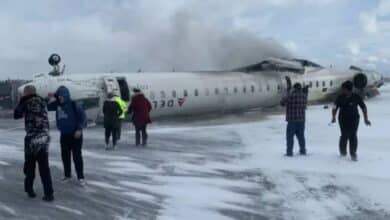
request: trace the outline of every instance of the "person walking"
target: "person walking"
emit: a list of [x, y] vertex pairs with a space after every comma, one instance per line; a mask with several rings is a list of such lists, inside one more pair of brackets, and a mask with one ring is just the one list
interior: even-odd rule
[[[122, 115], [123, 111], [122, 109], [116, 100], [114, 95], [112, 93], [108, 94], [108, 98], [104, 103], [103, 108], [104, 120], [105, 134], [106, 150], [113, 149], [115, 149], [115, 147], [117, 143], [119, 133], [120, 121], [120, 116]], [[109, 144], [109, 140], [111, 135], [112, 137], [112, 146], [110, 149]]]
[[14, 111], [14, 119], [20, 119], [24, 117], [26, 134], [24, 141], [24, 150], [25, 154], [24, 171], [25, 176], [24, 185], [25, 191], [31, 199], [36, 197], [33, 187], [35, 176], [35, 172], [36, 164], [38, 164], [40, 176], [44, 191], [44, 196], [42, 199], [49, 202], [54, 200], [51, 175], [49, 166], [48, 151], [50, 139], [49, 132], [49, 126], [48, 115], [46, 109], [46, 103], [43, 98], [42, 98], [36, 94], [36, 87], [29, 85], [24, 88], [24, 95], [20, 100]]
[[116, 102], [117, 102], [120, 107], [122, 112], [119, 116], [119, 126], [117, 132], [117, 140], [120, 140], [121, 136], [122, 126], [122, 124], [125, 119], [126, 114], [127, 110], [127, 103], [120, 97], [116, 95], [114, 95], [114, 98]]
[[344, 157], [347, 155], [347, 145], [349, 141], [349, 152], [352, 160], [357, 162], [357, 154], [358, 140], [357, 133], [359, 125], [360, 116], [357, 105], [360, 107], [363, 113], [364, 117], [364, 121], [367, 126], [372, 125], [368, 118], [367, 108], [361, 96], [353, 92], [353, 84], [351, 81], [347, 81], [342, 84], [342, 93], [337, 98], [334, 104], [334, 107], [332, 111], [332, 123], [336, 123], [336, 117], [338, 110], [339, 112], [338, 118], [341, 134], [339, 141], [339, 151], [341, 156]]
[[150, 114], [150, 112], [152, 109], [151, 103], [149, 101], [144, 95], [141, 91], [141, 90], [136, 88], [134, 89], [133, 90], [134, 94], [131, 101], [130, 105], [128, 109], [130, 111], [127, 113], [132, 114], [132, 120], [134, 127], [135, 125], [136, 133], [136, 146], [139, 146], [141, 143], [141, 136], [142, 138], [142, 145], [145, 146], [147, 145], [147, 141], [148, 137], [146, 129], [147, 129], [147, 124], [151, 123]]
[[298, 139], [300, 150], [300, 154], [305, 156], [307, 152], [306, 150], [305, 133], [305, 129], [306, 111], [307, 105], [308, 87], [302, 88], [301, 84], [297, 83], [293, 85], [293, 90], [291, 94], [289, 89], [287, 96], [283, 98], [281, 104], [286, 107], [286, 119], [287, 123], [286, 136], [287, 148], [286, 152], [286, 156], [290, 157], [294, 156], [293, 155], [294, 135]]
[[61, 135], [60, 137], [61, 153], [64, 170], [64, 176], [63, 181], [67, 181], [71, 180], [71, 159], [73, 156], [73, 159], [78, 180], [80, 185], [85, 185], [83, 166], [82, 148], [83, 142], [83, 129], [86, 123], [86, 116], [84, 110], [75, 102], [71, 98], [69, 90], [64, 86], [60, 86], [57, 90], [55, 94], [49, 94], [50, 99], [48, 105], [48, 111], [56, 111], [56, 123]]

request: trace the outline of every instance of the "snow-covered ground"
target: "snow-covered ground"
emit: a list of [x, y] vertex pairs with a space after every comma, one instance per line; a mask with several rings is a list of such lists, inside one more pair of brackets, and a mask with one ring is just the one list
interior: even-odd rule
[[[337, 125], [329, 125], [331, 111], [320, 106], [311, 106], [307, 113], [307, 137], [309, 156], [298, 156], [291, 158], [285, 158], [285, 123], [283, 114], [264, 115], [259, 113], [224, 116], [218, 119], [193, 122], [188, 121], [177, 124], [161, 123], [153, 125], [150, 130], [150, 145], [146, 148], [133, 148], [133, 132], [129, 124], [125, 127], [127, 131], [117, 151], [105, 151], [103, 141], [103, 128], [94, 128], [86, 131], [84, 148], [85, 168], [88, 184], [83, 188], [73, 183], [61, 183], [62, 167], [59, 151], [58, 134], [53, 128], [50, 160], [54, 184], [56, 201], [51, 204], [26, 198], [23, 188], [23, 135], [22, 122], [7, 120], [0, 121], [0, 219], [162, 219], [166, 220], [175, 219], [294, 219], [299, 220], [346, 219], [390, 219], [390, 173], [387, 169], [390, 165], [390, 137], [386, 129], [390, 128], [387, 124], [390, 120], [390, 87], [381, 88], [382, 95], [367, 102], [373, 127], [366, 127], [361, 123], [359, 134], [359, 162], [353, 162], [346, 158], [338, 158], [338, 144], [339, 130]], [[41, 184], [38, 177], [35, 187], [38, 193], [42, 194]]]

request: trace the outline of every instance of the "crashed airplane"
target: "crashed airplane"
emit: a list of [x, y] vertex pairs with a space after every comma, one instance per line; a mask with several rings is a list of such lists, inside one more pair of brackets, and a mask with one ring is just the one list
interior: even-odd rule
[[371, 97], [379, 94], [378, 89], [384, 82], [384, 77], [373, 71], [364, 70], [353, 66], [345, 70], [326, 68], [307, 60], [297, 59], [283, 59], [271, 58], [256, 64], [226, 71], [205, 71], [145, 73], [124, 73], [64, 74], [64, 70], [60, 71], [59, 64], [61, 60], [60, 55], [54, 54], [49, 58], [49, 63], [55, 68], [50, 73], [34, 75], [33, 81], [20, 87], [18, 92], [21, 93], [25, 85], [34, 85], [41, 96], [46, 97], [60, 86], [64, 85], [70, 89], [73, 99], [80, 102], [87, 111], [88, 120], [95, 121], [102, 116], [101, 108], [108, 93], [114, 93], [129, 103], [133, 88], [138, 88], [142, 90], [152, 103], [153, 109], [151, 113], [153, 117], [184, 115], [196, 115], [217, 112], [229, 112], [276, 106], [289, 87], [297, 82], [309, 87], [309, 102], [315, 102], [326, 101], [338, 94], [342, 83], [347, 80], [351, 80], [354, 84], [356, 90], [364, 96]]

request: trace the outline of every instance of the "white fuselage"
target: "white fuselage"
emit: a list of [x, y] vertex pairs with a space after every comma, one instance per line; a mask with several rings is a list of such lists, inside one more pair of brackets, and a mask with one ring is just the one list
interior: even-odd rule
[[[292, 84], [298, 82], [308, 85], [312, 85], [309, 90], [309, 101], [320, 101], [337, 92], [342, 82], [353, 79], [356, 72], [351, 70], [343, 71], [338, 71], [331, 69], [321, 69], [314, 71], [308, 71], [304, 74], [283, 73], [275, 72], [257, 72], [253, 73], [233, 72], [183, 72], [149, 73], [75, 74], [67, 74], [59, 76], [53, 76], [42, 74], [36, 76], [31, 84], [36, 85], [39, 95], [44, 97], [53, 92], [61, 85], [68, 87], [74, 100], [83, 100], [88, 102], [88, 118], [94, 120], [101, 115], [101, 106], [108, 93], [116, 93], [128, 101], [133, 88], [140, 88], [152, 104], [153, 108], [151, 113], [153, 117], [184, 115], [196, 115], [214, 112], [227, 112], [245, 110], [256, 108], [270, 107], [278, 105], [287, 88], [286, 76], [291, 78]], [[368, 76], [369, 81], [376, 78]]]

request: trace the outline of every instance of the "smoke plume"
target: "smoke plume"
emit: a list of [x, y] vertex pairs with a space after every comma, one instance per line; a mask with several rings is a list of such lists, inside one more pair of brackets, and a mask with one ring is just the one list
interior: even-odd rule
[[195, 15], [183, 11], [175, 14], [171, 19], [171, 23], [167, 28], [153, 31], [144, 38], [139, 49], [140, 52], [138, 60], [143, 60], [143, 67], [149, 70], [159, 70], [165, 71], [174, 69], [179, 70], [226, 70], [242, 66], [256, 63], [270, 57], [288, 58], [292, 56], [289, 51], [275, 40], [262, 38], [249, 30], [244, 30], [228, 31], [219, 26], [215, 26], [199, 21]]

